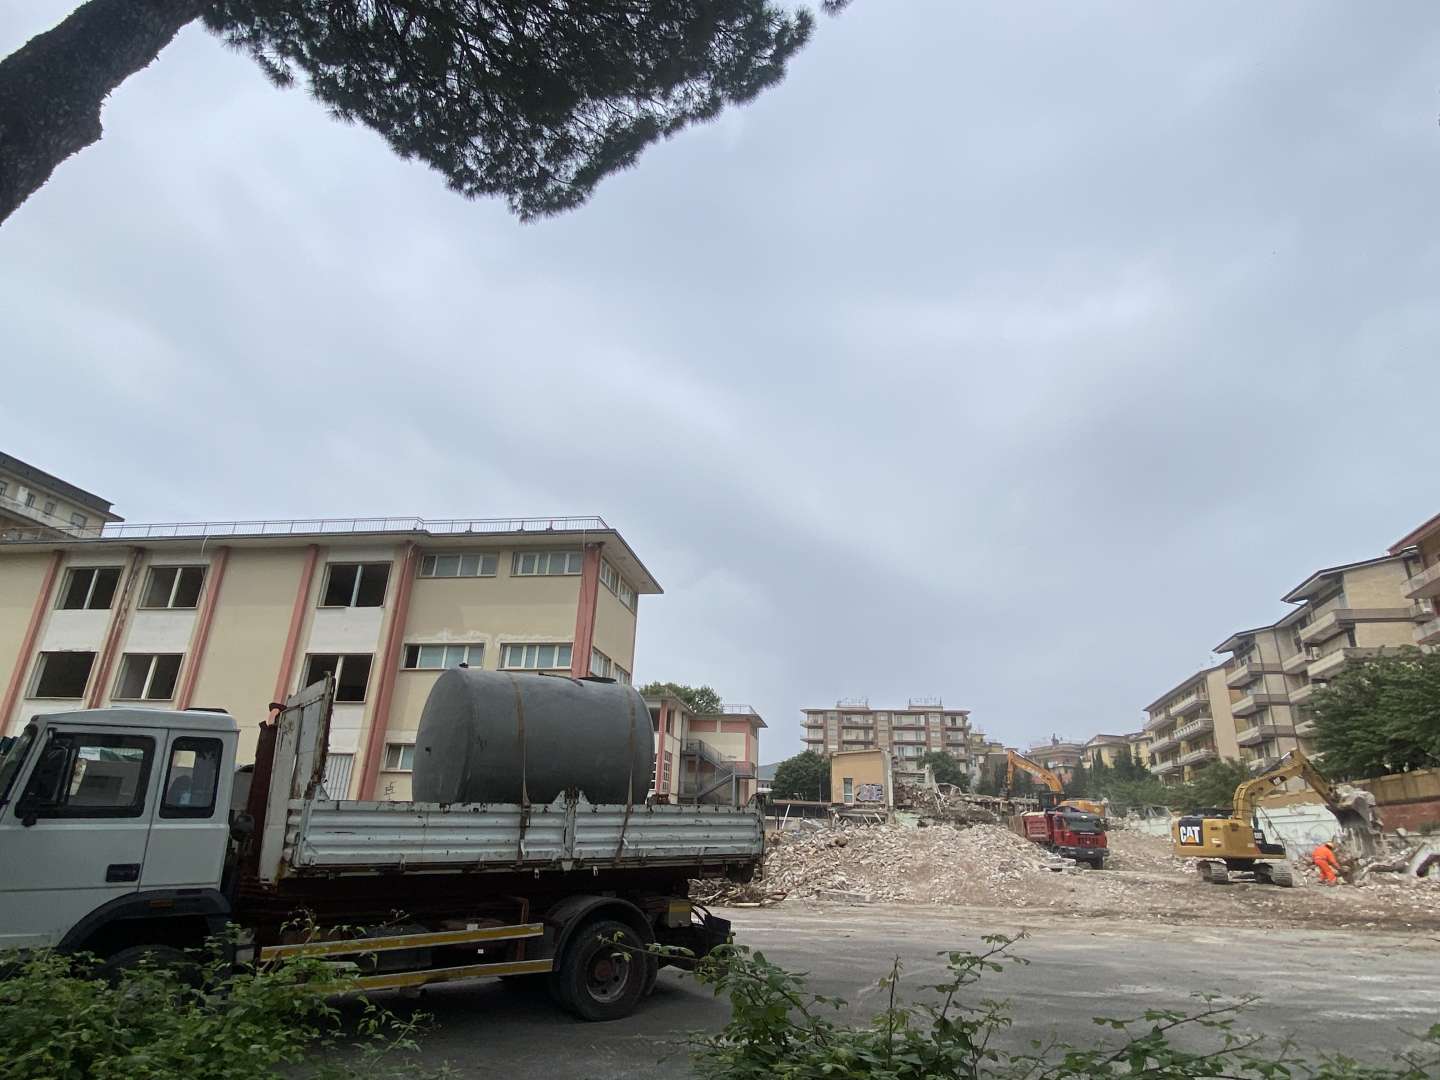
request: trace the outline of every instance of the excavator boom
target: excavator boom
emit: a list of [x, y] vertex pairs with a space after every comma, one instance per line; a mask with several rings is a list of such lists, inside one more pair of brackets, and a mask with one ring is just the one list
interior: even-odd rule
[[1321, 774], [1307, 756], [1298, 748], [1291, 751], [1272, 769], [1239, 785], [1234, 792], [1232, 814], [1234, 819], [1248, 823], [1253, 822], [1256, 809], [1263, 796], [1292, 777], [1302, 778], [1319, 796], [1341, 826], [1343, 832], [1354, 839], [1367, 854], [1374, 850], [1376, 829], [1368, 814], [1358, 809]]
[[1013, 789], [1015, 774], [1017, 768], [1037, 778], [1056, 794], [1063, 794], [1063, 785], [1058, 775], [1044, 766], [1012, 750], [1007, 750], [1008, 767], [1007, 772], [1007, 787]]

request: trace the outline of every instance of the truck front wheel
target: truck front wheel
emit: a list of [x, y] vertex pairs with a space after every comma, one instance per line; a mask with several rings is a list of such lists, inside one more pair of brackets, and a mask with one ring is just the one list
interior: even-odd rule
[[576, 1015], [587, 1021], [610, 1021], [629, 1015], [644, 996], [648, 967], [644, 943], [633, 928], [616, 920], [602, 919], [582, 926], [569, 940], [554, 976], [556, 997]]

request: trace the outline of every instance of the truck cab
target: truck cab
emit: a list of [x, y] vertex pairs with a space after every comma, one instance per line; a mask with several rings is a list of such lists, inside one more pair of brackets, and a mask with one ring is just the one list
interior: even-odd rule
[[180, 931], [180, 921], [203, 924], [212, 932], [224, 924], [229, 907], [222, 889], [238, 737], [238, 723], [226, 713], [119, 707], [35, 716], [0, 759], [0, 950], [56, 947], [107, 955], [146, 923], [161, 923]]

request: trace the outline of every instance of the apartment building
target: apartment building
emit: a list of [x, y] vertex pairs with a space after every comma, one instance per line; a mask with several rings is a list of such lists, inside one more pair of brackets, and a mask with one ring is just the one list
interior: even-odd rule
[[11, 532], [0, 538], [0, 662], [11, 664], [0, 703], [0, 732], [11, 733], [37, 713], [132, 702], [179, 708], [224, 708], [242, 722], [241, 761], [253, 753], [256, 726], [268, 704], [331, 672], [338, 683], [326, 784], [332, 794], [363, 798], [408, 798], [416, 729], [427, 694], [441, 671], [453, 666], [631, 679], [638, 597], [662, 590], [619, 533], [598, 518], [425, 520], [360, 519], [147, 525], [109, 524], [97, 534]]
[[910, 699], [905, 708], [872, 708], [865, 700], [841, 700], [832, 708], [802, 708], [802, 734], [805, 748], [827, 756], [840, 751], [887, 749], [896, 762], [896, 782], [911, 782], [924, 774], [922, 769], [917, 769], [917, 759], [930, 751], [946, 751], [968, 766], [970, 733], [968, 709], [946, 709], [940, 699]]
[[112, 504], [104, 499], [8, 454], [0, 452], [0, 537], [34, 537], [43, 539], [55, 537], [97, 535], [105, 524], [124, 520], [112, 512]]
[[1035, 741], [1030, 743], [1024, 755], [1056, 773], [1067, 784], [1072, 780], [1076, 766], [1083, 760], [1085, 744], [1076, 740], [1062, 739], [1057, 735], [1053, 735], [1048, 739]]
[[[1304, 679], [1303, 654], [1305, 650], [1296, 637], [1296, 627], [1303, 619], [1304, 611], [1300, 608], [1273, 625], [1236, 632], [1214, 647], [1216, 655], [1230, 654], [1221, 666], [1229, 699], [1229, 709], [1235, 721], [1235, 736], [1239, 760], [1258, 772], [1269, 767], [1302, 743], [1290, 697], [1290, 680]], [[1293, 658], [1301, 653], [1300, 662]]]
[[1103, 762], [1105, 767], [1114, 767], [1119, 759], [1122, 750], [1128, 750], [1130, 745], [1130, 735], [1098, 734], [1087, 741], [1082, 748], [1082, 757], [1087, 768], [1094, 768]]
[[760, 730], [768, 726], [755, 709], [748, 705], [722, 705], [719, 714], [695, 714], [682, 699], [669, 695], [646, 697], [655, 736], [655, 763], [650, 786], [651, 794], [666, 795], [679, 802], [707, 802], [743, 805], [758, 791]]
[[1192, 778], [1197, 769], [1217, 759], [1238, 760], [1239, 750], [1224, 667], [1219, 665], [1199, 670], [1146, 706], [1147, 719], [1142, 730], [1149, 740], [1141, 752], [1150, 771], [1168, 783], [1179, 783]]
[[1126, 736], [1131, 756], [1131, 760], [1142, 765], [1149, 766], [1149, 734], [1142, 730]]
[[1440, 514], [1436, 514], [1390, 548], [1391, 556], [1413, 551], [1415, 560], [1413, 571], [1404, 584], [1403, 597], [1411, 603], [1416, 623], [1412, 634], [1414, 644], [1427, 647], [1440, 645], [1440, 569]]

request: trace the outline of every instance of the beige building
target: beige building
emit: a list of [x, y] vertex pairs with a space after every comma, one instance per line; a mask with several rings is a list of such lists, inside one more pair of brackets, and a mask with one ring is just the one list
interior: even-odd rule
[[1440, 515], [1438, 513], [1395, 544], [1389, 551], [1393, 556], [1412, 550], [1416, 559], [1411, 574], [1404, 584], [1403, 595], [1411, 604], [1416, 623], [1413, 632], [1413, 643], [1429, 648], [1440, 645], [1440, 582]]
[[1195, 770], [1216, 759], [1239, 760], [1239, 751], [1224, 668], [1217, 665], [1197, 672], [1168, 691], [1145, 708], [1148, 716], [1143, 729], [1148, 741], [1141, 752], [1150, 771], [1168, 783], [1178, 783], [1193, 777]]
[[767, 726], [756, 710], [747, 705], [723, 705], [717, 714], [694, 714], [682, 700], [670, 695], [646, 698], [655, 734], [655, 767], [652, 773], [651, 793], [670, 797], [678, 802], [709, 802], [742, 805], [753, 797], [758, 787], [760, 730]]
[[1087, 741], [1082, 750], [1082, 756], [1087, 768], [1094, 768], [1102, 761], [1106, 767], [1114, 767], [1119, 759], [1121, 751], [1129, 749], [1130, 735], [1098, 734]]
[[1149, 753], [1149, 735], [1144, 730], [1126, 735], [1132, 761], [1144, 766], [1148, 766], [1150, 758]]
[[831, 782], [831, 802], [857, 808], [889, 809], [894, 803], [894, 785], [893, 760], [888, 751], [877, 749], [838, 752], [830, 756]]
[[337, 682], [328, 779], [330, 792], [360, 798], [408, 798], [416, 728], [426, 696], [441, 670], [454, 666], [631, 679], [638, 596], [662, 591], [622, 537], [599, 518], [430, 521], [380, 519], [109, 526], [100, 534], [8, 532], [0, 541], [0, 657], [10, 667], [0, 702], [0, 732], [12, 733], [34, 714], [129, 702], [226, 709], [242, 722], [241, 761], [253, 753], [255, 726], [270, 703], [332, 671]]
[[1214, 647], [1214, 653], [1230, 655], [1222, 664], [1230, 711], [1235, 720], [1235, 740], [1239, 749], [1239, 760], [1258, 771], [1277, 763], [1282, 756], [1300, 745], [1294, 712], [1290, 702], [1289, 680], [1304, 677], [1303, 666], [1292, 660], [1288, 670], [1299, 675], [1287, 674], [1286, 660], [1305, 651], [1294, 635], [1303, 610], [1291, 613], [1274, 625], [1236, 632]]
[[1025, 756], [1056, 773], [1067, 785], [1073, 778], [1075, 767], [1083, 760], [1086, 744], [1074, 740], [1062, 739], [1057, 735], [1052, 735], [1049, 739], [1032, 742], [1025, 752]]
[[940, 699], [911, 699], [905, 708], [872, 709], [866, 701], [839, 701], [834, 708], [802, 708], [803, 741], [806, 748], [827, 756], [847, 750], [887, 749], [894, 760], [897, 781], [908, 782], [924, 773], [917, 761], [928, 751], [946, 751], [969, 767], [970, 726], [968, 709], [946, 709]]
[[0, 451], [0, 537], [8, 538], [98, 535], [105, 524], [124, 520], [112, 512], [112, 504], [104, 499]]

